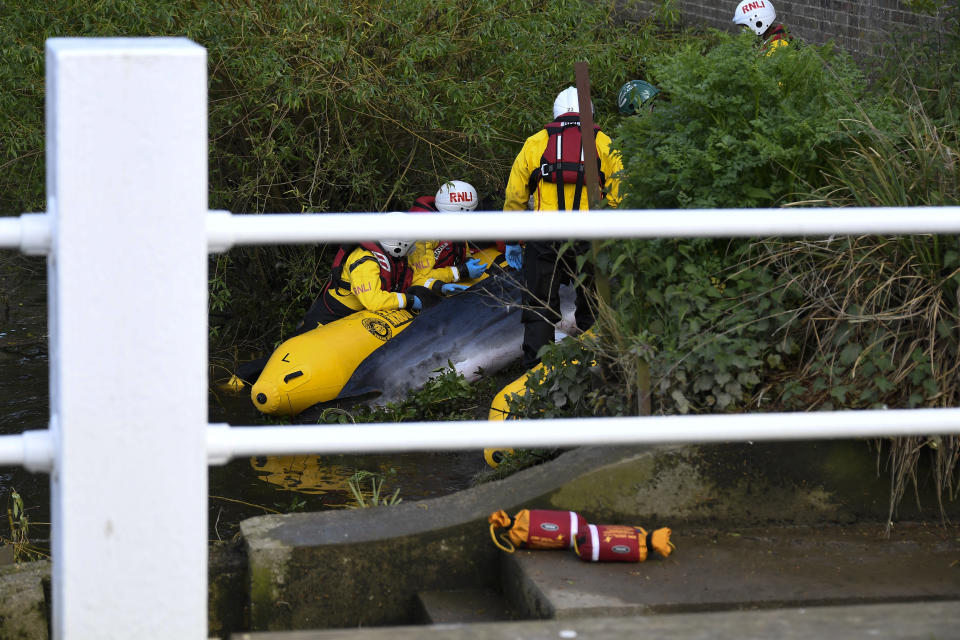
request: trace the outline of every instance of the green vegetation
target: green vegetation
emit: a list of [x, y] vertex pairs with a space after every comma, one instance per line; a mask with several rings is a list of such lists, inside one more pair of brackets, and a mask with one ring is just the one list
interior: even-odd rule
[[[252, 3], [244, 0], [142, 3], [135, 0], [98, 1], [81, 6], [66, 0], [53, 0], [40, 7], [20, 7], [0, 23], [0, 52], [5, 63], [0, 70], [0, 212], [43, 210], [43, 48], [46, 37], [183, 35], [206, 47], [209, 60], [210, 206], [240, 212], [365, 211], [406, 210], [416, 196], [434, 193], [443, 180], [466, 177], [495, 208], [513, 156], [528, 134], [548, 119], [555, 93], [573, 82], [572, 62], [589, 59], [600, 125], [611, 126], [618, 86], [637, 73], [636, 64], [658, 45], [653, 28], [614, 22], [613, 2], [508, 0], [386, 2], [382, 0]], [[273, 344], [297, 323], [322, 286], [334, 249], [321, 246], [239, 249], [217, 258], [211, 267], [212, 319], [221, 340], [257, 351]]]
[[[555, 93], [573, 81], [572, 62], [588, 59], [598, 121], [623, 153], [625, 206], [639, 208], [809, 206], [872, 206], [957, 204], [960, 187], [957, 93], [960, 83], [958, 9], [937, 0], [909, 2], [916, 11], [939, 12], [953, 29], [892, 42], [883, 67], [870, 69], [870, 81], [847, 55], [829, 46], [800, 45], [762, 56], [750, 35], [676, 33], [649, 23], [624, 25], [613, 1], [449, 0], [276, 2], [102, 0], [84, 5], [54, 0], [40, 7], [20, 6], [0, 23], [0, 212], [9, 213], [44, 209], [43, 41], [56, 36], [177, 35], [194, 39], [209, 51], [211, 207], [240, 212], [370, 211], [403, 210], [446, 178], [466, 178], [479, 188], [485, 207], [496, 208], [511, 161], [525, 138], [547, 120]], [[548, 370], [513, 407], [521, 414], [549, 416], [637, 414], [645, 387], [640, 372], [649, 366], [654, 413], [957, 406], [960, 245], [954, 236], [865, 237], [792, 239], [611, 241], [603, 244], [595, 267], [612, 282], [613, 297], [600, 307], [596, 336], [564, 342], [543, 354]], [[226, 363], [268, 350], [292, 328], [320, 290], [333, 247], [241, 248], [212, 260], [210, 288], [213, 352]], [[403, 403], [384, 408], [329, 411], [324, 422], [482, 419], [499, 380], [470, 384], [448, 370]], [[930, 454], [943, 498], [955, 496], [960, 438], [901, 440], [886, 448], [897, 504], [922, 457]], [[614, 98], [623, 81], [643, 77], [663, 89], [652, 112], [625, 119], [618, 117]], [[677, 5], [671, 0], [659, 3], [659, 23], [676, 29]]]
[[[955, 383], [960, 346], [958, 303], [960, 248], [957, 237], [916, 236], [795, 239], [616, 241], [607, 244], [598, 264], [612, 275], [616, 285], [612, 307], [600, 314], [599, 338], [561, 343], [544, 357], [549, 364], [578, 361], [579, 368], [556, 367], [545, 378], [533, 380], [515, 408], [526, 415], [617, 415], [637, 413], [637, 367], [644, 361], [650, 364], [654, 413], [676, 413], [724, 411], [956, 406], [959, 399]], [[673, 208], [802, 205], [838, 206], [956, 205], [959, 199], [957, 111], [937, 88], [952, 92], [958, 87], [957, 37], [923, 38], [899, 50], [900, 59], [927, 61], [921, 75], [911, 75], [905, 65], [891, 68], [870, 87], [846, 57], [826, 47], [802, 46], [768, 56], [758, 55], [748, 39], [715, 34], [710, 39], [649, 60], [650, 78], [666, 90], [653, 112], [622, 122], [616, 141], [623, 151], [628, 206]], [[924, 456], [929, 454], [942, 501], [956, 495], [960, 438], [898, 438], [880, 448], [892, 477], [891, 517]]]
[[[357, 470], [348, 481], [348, 486], [357, 504], [349, 508], [366, 508], [382, 506], [392, 506], [398, 504], [403, 501], [399, 496], [400, 489], [398, 488], [389, 496], [381, 495], [385, 478], [385, 474], [360, 470]], [[370, 479], [370, 491], [365, 491], [362, 487], [361, 482]]]
[[634, 208], [696, 208], [768, 206], [790, 200], [804, 185], [815, 183], [825, 159], [843, 148], [848, 137], [836, 124], [866, 111], [874, 122], [887, 123], [890, 115], [864, 100], [866, 83], [850, 57], [829, 47], [789, 47], [772, 55], [763, 55], [754, 47], [755, 37], [748, 32], [735, 37], [723, 34], [693, 41], [674, 52], [659, 54], [648, 62], [648, 78], [664, 91], [651, 113], [624, 120], [617, 130], [617, 146], [622, 150], [627, 183], [625, 205]]
[[[482, 377], [474, 382], [469, 382], [450, 365], [446, 368], [434, 371], [434, 376], [402, 402], [391, 403], [385, 406], [372, 406], [360, 405], [348, 409], [338, 408], [327, 408], [321, 415], [319, 422], [331, 424], [350, 424], [358, 422], [378, 422], [383, 423], [413, 421], [452, 421], [486, 419], [489, 411], [490, 402], [494, 394], [503, 385], [502, 377]], [[511, 368], [505, 375], [519, 375], [521, 371]]]
[[17, 563], [40, 559], [48, 556], [44, 551], [30, 543], [30, 523], [29, 518], [26, 514], [22, 498], [16, 489], [11, 488], [7, 508], [10, 537], [6, 538], [0, 537], [0, 543], [11, 548], [14, 561]]

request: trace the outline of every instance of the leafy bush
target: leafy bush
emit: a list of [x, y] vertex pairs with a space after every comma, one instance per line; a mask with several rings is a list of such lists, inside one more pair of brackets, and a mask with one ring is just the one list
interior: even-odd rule
[[766, 56], [758, 52], [752, 34], [733, 35], [715, 34], [712, 39], [701, 39], [678, 50], [653, 57], [648, 64], [649, 78], [664, 91], [651, 112], [624, 120], [618, 128], [614, 144], [623, 154], [625, 205], [634, 208], [696, 208], [768, 206], [791, 197], [801, 186], [819, 183], [819, 170], [825, 158], [847, 144], [848, 138], [837, 122], [868, 112], [876, 122], [886, 122], [885, 112], [863, 100], [866, 85], [862, 75], [848, 56], [829, 47], [791, 46]]
[[543, 353], [547, 371], [531, 378], [528, 393], [515, 409], [523, 415], [562, 416], [585, 415], [634, 415], [640, 412], [641, 395], [650, 378], [651, 412], [664, 414], [743, 410], [753, 403], [767, 378], [784, 369], [798, 349], [794, 341], [783, 329], [793, 317], [797, 291], [781, 282], [750, 255], [748, 246], [701, 239], [693, 240], [613, 241], [606, 243], [597, 262], [613, 266], [613, 308], [601, 305], [594, 336], [559, 344]]
[[[523, 390], [510, 396], [507, 403], [511, 416], [526, 418], [553, 418], [596, 415], [623, 415], [624, 388], [620, 383], [606, 388], [603, 379], [608, 372], [604, 370], [605, 362], [596, 360], [600, 353], [599, 342], [594, 336], [584, 335], [577, 339], [569, 338], [545, 348], [541, 351], [543, 367], [538, 367], [529, 372]], [[616, 404], [608, 401], [616, 398]]]

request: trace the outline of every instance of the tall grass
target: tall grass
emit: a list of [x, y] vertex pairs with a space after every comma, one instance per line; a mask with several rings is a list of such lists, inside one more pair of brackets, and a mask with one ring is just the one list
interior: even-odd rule
[[[960, 242], [957, 236], [913, 235], [834, 238], [816, 242], [764, 243], [769, 265], [775, 266], [791, 284], [803, 290], [804, 308], [796, 317], [794, 331], [803, 337], [801, 358], [790, 385], [813, 392], [803, 396], [809, 407], [831, 403], [855, 407], [947, 407], [960, 405], [960, 387], [956, 383], [960, 367]], [[938, 119], [928, 114], [917, 89], [911, 101], [897, 101], [902, 120], [897, 130], [881, 129], [867, 119], [844, 121], [852, 145], [823, 172], [824, 185], [812, 191], [805, 203], [837, 207], [935, 206], [960, 204], [960, 138], [955, 114], [948, 110]], [[918, 487], [918, 467], [928, 455], [942, 514], [944, 498], [956, 498], [960, 437], [896, 438], [883, 448], [891, 475], [890, 520], [909, 486]]]

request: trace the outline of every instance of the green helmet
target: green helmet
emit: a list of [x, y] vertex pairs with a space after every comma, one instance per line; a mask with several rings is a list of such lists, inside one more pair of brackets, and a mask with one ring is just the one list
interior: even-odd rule
[[642, 80], [631, 80], [624, 85], [620, 90], [618, 96], [618, 105], [620, 113], [624, 115], [631, 115], [639, 113], [643, 104], [655, 97], [660, 91], [654, 85]]

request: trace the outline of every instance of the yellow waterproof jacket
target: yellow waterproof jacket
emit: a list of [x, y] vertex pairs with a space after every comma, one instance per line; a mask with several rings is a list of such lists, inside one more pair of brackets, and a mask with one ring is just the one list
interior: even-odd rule
[[767, 40], [762, 44], [761, 49], [767, 56], [771, 55], [782, 47], [788, 47], [790, 43], [789, 35], [783, 25], [777, 25]]
[[[526, 209], [531, 194], [529, 190], [529, 180], [532, 173], [541, 166], [541, 160], [548, 143], [549, 135], [544, 128], [526, 140], [512, 167], [505, 194], [503, 209], [507, 211], [518, 211]], [[611, 139], [603, 131], [598, 131], [595, 138], [600, 164], [600, 169], [606, 178], [604, 185], [607, 203], [611, 206], [616, 206], [621, 201], [618, 194], [619, 180], [612, 176], [623, 169], [619, 153], [611, 150]], [[559, 210], [556, 185], [540, 180], [533, 191], [533, 210]], [[564, 184], [564, 200], [568, 209], [573, 206], [576, 186], [572, 184]], [[588, 199], [584, 191], [580, 200], [580, 209], [588, 209]]]
[[358, 245], [349, 255], [343, 264], [341, 278], [344, 283], [349, 283], [350, 289], [346, 290], [335, 283], [326, 292], [335, 300], [355, 311], [366, 309], [372, 311], [406, 309], [412, 301], [403, 291], [411, 284], [412, 269], [405, 259], [392, 260], [382, 253], [378, 255], [373, 251]]
[[455, 283], [467, 278], [467, 274], [455, 266], [445, 267], [436, 267], [436, 251], [439, 241], [421, 241], [416, 243], [414, 250], [410, 254], [409, 262], [413, 270], [413, 285], [419, 285], [431, 288], [437, 283]]

